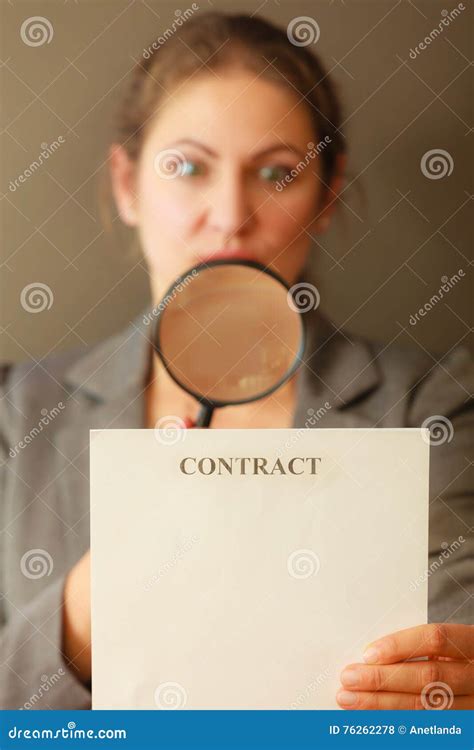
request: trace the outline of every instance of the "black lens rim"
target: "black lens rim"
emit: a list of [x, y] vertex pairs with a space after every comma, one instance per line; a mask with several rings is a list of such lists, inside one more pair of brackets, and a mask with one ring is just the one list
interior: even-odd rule
[[[156, 316], [152, 337], [152, 343], [153, 347], [171, 378], [179, 387], [192, 396], [201, 404], [213, 409], [228, 406], [249, 403], [259, 400], [273, 393], [287, 381], [303, 363], [307, 340], [307, 326], [304, 314], [298, 314], [300, 326], [300, 345], [292, 365], [276, 384], [257, 395], [250, 398], [235, 400], [223, 401], [206, 398], [182, 383], [169, 367], [166, 357], [160, 345], [160, 333], [163, 317], [167, 307], [166, 305], [163, 310], [159, 310]], [[257, 261], [242, 259], [217, 259], [207, 262], [202, 262], [192, 267], [176, 278], [164, 294], [163, 300], [173, 293], [177, 286], [190, 276], [217, 266], [228, 265], [244, 266], [257, 269], [270, 276], [282, 285], [288, 292], [292, 289], [279, 274]]]

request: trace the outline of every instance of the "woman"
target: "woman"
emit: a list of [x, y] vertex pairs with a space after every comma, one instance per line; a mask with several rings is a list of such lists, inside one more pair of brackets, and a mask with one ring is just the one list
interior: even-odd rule
[[[252, 258], [278, 272], [289, 285], [307, 278], [312, 235], [326, 231], [344, 178], [345, 148], [339, 104], [333, 84], [308, 46], [293, 45], [285, 32], [258, 18], [208, 13], [190, 19], [163, 45], [146, 54], [134, 72], [119, 114], [117, 137], [110, 151], [112, 186], [121, 221], [136, 229], [149, 271], [153, 302], [157, 304], [174, 278], [196, 264], [216, 258]], [[165, 416], [190, 420], [196, 418], [196, 402], [171, 380], [152, 353], [146, 315], [124, 331], [90, 350], [50, 357], [37, 368], [25, 365], [5, 369], [1, 443], [5, 461], [2, 471], [3, 546], [2, 627], [4, 661], [0, 694], [2, 708], [88, 708], [90, 704], [90, 610], [88, 446], [89, 428], [152, 427]], [[273, 395], [254, 403], [217, 410], [213, 427], [303, 427], [307, 410], [329, 400], [331, 407], [317, 427], [418, 426], [438, 411], [453, 423], [454, 439], [435, 448], [431, 478], [430, 553], [436, 559], [444, 542], [466, 534], [469, 486], [465, 470], [470, 421], [464, 396], [470, 368], [464, 351], [455, 351], [436, 367], [429, 356], [373, 345], [338, 330], [318, 312], [312, 318], [308, 364]], [[474, 633], [467, 621], [466, 589], [470, 586], [467, 542], [430, 579], [430, 623], [383, 637], [366, 652], [365, 660], [343, 671], [338, 701], [343, 708], [424, 708], [421, 691], [435, 681], [448, 685], [454, 709], [474, 706]], [[39, 411], [60, 405], [58, 415], [23, 451], [22, 440], [37, 422]], [[48, 569], [40, 576], [30, 563], [35, 554]], [[405, 663], [408, 658], [430, 656], [428, 661]]]

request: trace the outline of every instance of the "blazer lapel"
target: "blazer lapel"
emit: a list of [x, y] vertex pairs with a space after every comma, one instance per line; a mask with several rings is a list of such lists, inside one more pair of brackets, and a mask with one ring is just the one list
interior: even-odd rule
[[[89, 452], [90, 430], [143, 428], [145, 421], [145, 388], [151, 357], [151, 328], [145, 324], [141, 315], [123, 331], [99, 344], [73, 365], [66, 374], [66, 384], [73, 398], [69, 400], [70, 415], [68, 424], [57, 431], [53, 441], [56, 451], [55, 480], [48, 495], [48, 502], [58, 506], [67, 533], [77, 534], [78, 539], [87, 539], [89, 534]], [[71, 554], [77, 557], [73, 549]]]
[[381, 376], [369, 344], [361, 339], [343, 334], [326, 318], [318, 310], [311, 313], [308, 323], [308, 340], [303, 364], [298, 374], [297, 385], [297, 406], [294, 421], [294, 427], [360, 427], [373, 426], [373, 422], [354, 410], [355, 403], [380, 385]]

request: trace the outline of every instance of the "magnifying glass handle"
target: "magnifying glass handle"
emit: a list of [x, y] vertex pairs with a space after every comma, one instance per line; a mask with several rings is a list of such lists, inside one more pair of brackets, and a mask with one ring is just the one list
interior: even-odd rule
[[209, 404], [205, 402], [201, 402], [200, 409], [196, 421], [195, 427], [200, 428], [204, 428], [209, 427], [214, 411], [214, 407]]

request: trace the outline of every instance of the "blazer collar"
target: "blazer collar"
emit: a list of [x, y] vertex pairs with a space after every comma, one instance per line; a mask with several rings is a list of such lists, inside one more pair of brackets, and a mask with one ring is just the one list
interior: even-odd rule
[[[297, 410], [301, 411], [309, 405], [321, 404], [328, 400], [332, 408], [343, 409], [355, 400], [377, 387], [381, 381], [381, 375], [369, 343], [361, 338], [342, 332], [317, 309], [305, 314], [308, 325], [308, 339], [304, 361], [300, 371], [297, 394], [298, 403]], [[153, 316], [149, 309], [138, 316], [123, 330], [95, 346], [72, 365], [66, 373], [66, 381], [76, 392], [81, 391], [99, 401], [114, 400], [122, 394], [140, 393], [145, 386], [151, 362], [152, 348]]]
[[313, 401], [328, 401], [333, 408], [343, 409], [351, 403], [378, 387], [382, 380], [382, 375], [376, 361], [376, 356], [368, 341], [337, 328], [332, 322], [318, 310], [309, 312], [308, 327], [308, 344], [302, 372], [302, 392], [306, 398], [311, 396]]
[[133, 390], [139, 391], [144, 388], [148, 374], [148, 369], [151, 362], [153, 322], [148, 323], [147, 313], [151, 311], [145, 311], [129, 323], [127, 327], [96, 345], [76, 361], [66, 372], [66, 382], [77, 391], [81, 391], [94, 398], [101, 401], [113, 400], [121, 394]]

